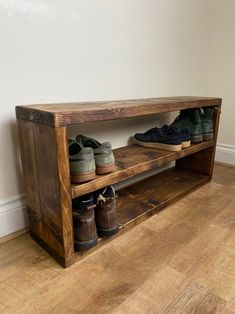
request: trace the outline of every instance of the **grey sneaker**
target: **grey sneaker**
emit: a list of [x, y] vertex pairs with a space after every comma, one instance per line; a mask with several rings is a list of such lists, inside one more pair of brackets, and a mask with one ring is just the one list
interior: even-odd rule
[[96, 168], [96, 173], [99, 174], [105, 174], [113, 171], [116, 169], [115, 160], [112, 149], [111, 143], [109, 142], [100, 143], [96, 140], [82, 135], [77, 135], [76, 139], [82, 146], [93, 149]]
[[92, 180], [95, 178], [95, 167], [94, 154], [92, 148], [87, 147], [83, 147], [80, 143], [75, 140], [73, 140], [69, 139], [69, 154], [70, 172], [71, 182], [74, 183], [80, 183]]

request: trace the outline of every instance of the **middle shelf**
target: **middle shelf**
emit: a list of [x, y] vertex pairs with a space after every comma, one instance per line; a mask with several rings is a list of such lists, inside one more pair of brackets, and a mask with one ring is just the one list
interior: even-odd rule
[[214, 140], [196, 144], [192, 144], [190, 147], [177, 152], [168, 151], [164, 150], [149, 148], [144, 147], [136, 145], [131, 145], [119, 148], [114, 150], [114, 153], [117, 167], [115, 171], [108, 174], [102, 175], [97, 175], [95, 179], [91, 181], [85, 183], [74, 185], [73, 183], [71, 186], [71, 194], [73, 198], [92, 192], [101, 188], [124, 180], [132, 177], [136, 175], [156, 168], [168, 163], [192, 154], [208, 148], [214, 145]]

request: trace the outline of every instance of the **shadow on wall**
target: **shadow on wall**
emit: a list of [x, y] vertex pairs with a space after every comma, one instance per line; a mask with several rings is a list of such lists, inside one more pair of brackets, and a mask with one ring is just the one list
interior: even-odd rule
[[79, 134], [82, 134], [96, 139], [101, 142], [110, 141], [112, 144], [113, 148], [116, 148], [124, 146], [130, 143], [131, 136], [138, 132], [144, 132], [153, 127], [160, 127], [171, 122], [172, 118], [172, 113], [165, 113], [161, 114], [156, 114], [149, 116], [131, 118], [127, 118], [118, 120], [105, 121], [88, 123], [70, 126], [68, 130], [69, 137], [74, 138]]

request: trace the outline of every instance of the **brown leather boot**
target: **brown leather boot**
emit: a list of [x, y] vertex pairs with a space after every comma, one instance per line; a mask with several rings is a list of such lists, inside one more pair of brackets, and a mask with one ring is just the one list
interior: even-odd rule
[[96, 202], [95, 217], [98, 235], [101, 237], [108, 236], [115, 234], [119, 231], [119, 225], [117, 217], [116, 208], [116, 196], [114, 188], [112, 186], [108, 186], [108, 187], [96, 192]]
[[95, 208], [94, 199], [92, 195], [88, 194], [88, 195], [73, 199], [72, 203], [73, 207], [73, 216], [74, 236], [75, 250], [85, 250], [91, 248], [97, 244], [97, 237], [98, 239], [95, 221], [94, 208]]

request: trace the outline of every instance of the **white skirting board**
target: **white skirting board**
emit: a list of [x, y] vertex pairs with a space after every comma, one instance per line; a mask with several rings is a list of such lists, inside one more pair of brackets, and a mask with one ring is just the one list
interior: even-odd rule
[[235, 165], [235, 147], [234, 145], [230, 145], [218, 143], [217, 145], [216, 152], [215, 160], [226, 164]]
[[0, 237], [2, 237], [22, 229], [26, 228], [28, 225], [25, 204], [25, 199], [23, 194], [19, 195], [17, 195], [9, 198], [0, 200]]
[[[0, 200], [0, 237], [2, 237], [17, 231], [28, 227], [28, 225], [25, 204], [25, 199], [23, 194], [17, 195], [6, 199]], [[217, 144], [216, 153], [216, 161], [233, 165], [235, 165], [235, 146], [223, 144]]]

